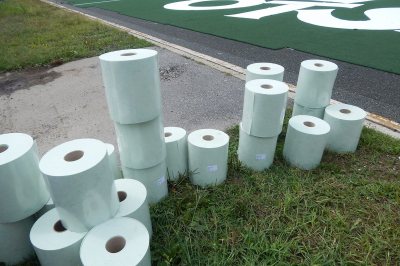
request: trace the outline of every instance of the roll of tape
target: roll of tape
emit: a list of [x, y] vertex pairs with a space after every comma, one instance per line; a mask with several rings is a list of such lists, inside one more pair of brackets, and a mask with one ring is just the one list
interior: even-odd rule
[[283, 81], [284, 71], [284, 67], [281, 66], [277, 64], [269, 63], [255, 63], [247, 66], [246, 71], [246, 82], [257, 79], [268, 79], [280, 81]]
[[310, 108], [302, 106], [296, 103], [294, 103], [293, 108], [292, 116], [303, 115], [313, 116], [318, 118], [323, 119], [325, 110], [325, 107], [317, 108]]
[[80, 250], [80, 256], [82, 264], [86, 266], [110, 265], [132, 265], [151, 266], [151, 259], [149, 245], [149, 234], [145, 226], [135, 219], [122, 217], [124, 218], [115, 218], [95, 227], [87, 234], [82, 243]]
[[284, 146], [283, 154], [286, 160], [292, 165], [305, 170], [309, 170], [317, 167], [321, 160], [327, 141], [330, 128], [329, 124], [318, 118], [310, 116], [301, 115], [290, 118]]
[[150, 49], [129, 49], [125, 50], [115, 51], [104, 54], [99, 57], [101, 65], [103, 80], [105, 88], [107, 101], [112, 120], [121, 124], [132, 124], [146, 122], [154, 119], [161, 115], [161, 105], [160, 82], [158, 62], [158, 52]]
[[122, 177], [122, 173], [118, 163], [118, 161], [114, 145], [107, 143], [106, 145], [110, 163], [111, 168], [113, 173], [114, 179], [121, 179]]
[[30, 232], [30, 240], [34, 248], [41, 265], [44, 266], [51, 266], [56, 265], [60, 266], [81, 265], [79, 254], [80, 245], [87, 232], [78, 233], [67, 230], [63, 225], [56, 209], [52, 209], [39, 218], [33, 226]]
[[113, 181], [113, 177], [107, 153], [106, 145], [101, 141], [93, 139], [78, 139], [61, 144], [52, 149], [43, 156], [39, 165], [42, 172], [47, 179], [51, 195], [64, 226], [70, 231], [79, 232], [84, 232], [89, 230], [96, 225], [109, 219], [115, 215], [119, 206], [117, 195]]
[[282, 130], [283, 122], [286, 108], [288, 93], [288, 86], [284, 83], [279, 81], [264, 79], [258, 79], [246, 83], [243, 108], [242, 125], [244, 131], [250, 135], [260, 137], [274, 137], [280, 134]]
[[350, 105], [344, 104], [335, 104], [328, 106], [325, 110], [325, 114], [324, 119], [331, 127], [327, 144], [327, 149], [335, 152], [342, 153], [347, 153], [356, 151], [362, 130], [364, 121], [366, 117], [366, 112], [362, 109], [358, 107]]
[[26, 218], [32, 215], [41, 209], [49, 199], [49, 194], [44, 180], [38, 166], [39, 162], [36, 143], [29, 135], [19, 133], [0, 134], [0, 223], [6, 223], [15, 222]]
[[177, 180], [180, 174], [183, 175], [187, 174], [187, 137], [186, 132], [184, 129], [177, 127], [165, 127], [164, 130], [165, 139], [167, 154], [166, 160], [167, 168], [167, 176], [169, 180]]
[[203, 187], [221, 184], [226, 179], [227, 171], [229, 136], [221, 131], [213, 129], [201, 129], [188, 134], [188, 146], [190, 179], [193, 184]]

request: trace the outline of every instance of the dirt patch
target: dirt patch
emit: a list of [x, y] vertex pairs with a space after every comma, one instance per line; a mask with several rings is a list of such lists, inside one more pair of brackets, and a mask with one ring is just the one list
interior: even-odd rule
[[181, 65], [175, 65], [171, 66], [168, 66], [160, 68], [160, 76], [161, 80], [166, 81], [168, 81], [177, 78], [182, 75], [185, 71], [185, 67]]

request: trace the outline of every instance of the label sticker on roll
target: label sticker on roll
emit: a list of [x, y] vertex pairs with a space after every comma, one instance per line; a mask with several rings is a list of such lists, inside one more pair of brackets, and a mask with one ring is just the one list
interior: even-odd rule
[[266, 154], [256, 154], [256, 160], [266, 160]]
[[165, 176], [160, 177], [157, 181], [156, 181], [158, 185], [161, 185], [166, 182], [166, 180]]
[[207, 165], [208, 172], [216, 172], [218, 169], [218, 165], [209, 165], [208, 167]]

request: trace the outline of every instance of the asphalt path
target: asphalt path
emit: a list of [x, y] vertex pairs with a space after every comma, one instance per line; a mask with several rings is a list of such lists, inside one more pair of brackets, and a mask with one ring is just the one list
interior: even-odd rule
[[[288, 48], [277, 50], [268, 49], [207, 34], [192, 31], [176, 27], [138, 19], [118, 14], [118, 13], [93, 7], [89, 8], [80, 8], [58, 1], [53, 1], [67, 7], [147, 34], [164, 40], [245, 68], [248, 65], [255, 62], [271, 62], [279, 64], [285, 67], [285, 74], [284, 81], [296, 85], [298, 74], [301, 62], [308, 59], [325, 59], [336, 63], [340, 67], [333, 94], [333, 99], [346, 103], [356, 105], [368, 111], [382, 116], [400, 123], [400, 75], [386, 72], [314, 55], [298, 51]], [[398, 60], [400, 65], [400, 58], [393, 58], [393, 60]]]

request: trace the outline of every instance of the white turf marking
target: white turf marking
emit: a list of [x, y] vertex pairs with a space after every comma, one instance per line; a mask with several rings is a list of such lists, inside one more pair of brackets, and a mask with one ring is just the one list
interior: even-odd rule
[[94, 2], [86, 3], [76, 4], [73, 6], [80, 6], [84, 5], [97, 4], [111, 2], [115, 2], [120, 1], [122, 0], [109, 0], [105, 1]]

